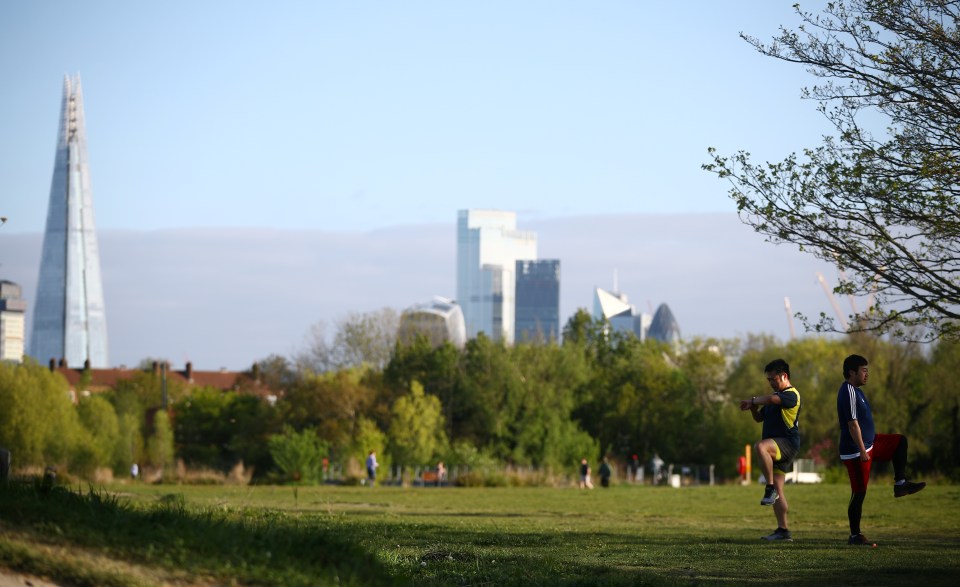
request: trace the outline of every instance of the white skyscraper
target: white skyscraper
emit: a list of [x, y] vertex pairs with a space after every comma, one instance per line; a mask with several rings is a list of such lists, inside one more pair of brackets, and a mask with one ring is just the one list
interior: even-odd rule
[[457, 300], [463, 311], [468, 339], [475, 337], [479, 332], [483, 332], [492, 339], [510, 344], [514, 343], [516, 260], [537, 260], [536, 233], [516, 230], [516, 213], [494, 210], [459, 210], [458, 215], [457, 242]]
[[108, 368], [107, 331], [97, 238], [95, 228], [82, 95], [79, 78], [66, 77], [64, 83], [58, 140], [48, 208], [29, 354], [40, 362], [64, 359], [68, 365], [80, 367], [89, 359], [92, 368]]

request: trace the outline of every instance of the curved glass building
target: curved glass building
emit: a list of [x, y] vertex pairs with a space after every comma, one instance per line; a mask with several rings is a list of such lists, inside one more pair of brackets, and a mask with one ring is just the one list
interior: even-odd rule
[[672, 312], [667, 304], [663, 302], [657, 309], [647, 331], [647, 337], [673, 345], [679, 344], [681, 337], [680, 328]]
[[401, 314], [397, 340], [404, 344], [412, 343], [418, 335], [425, 335], [433, 346], [439, 346], [448, 341], [458, 348], [463, 348], [466, 342], [466, 328], [462, 309], [456, 302], [447, 298], [437, 296], [430, 301], [417, 304], [406, 310]]

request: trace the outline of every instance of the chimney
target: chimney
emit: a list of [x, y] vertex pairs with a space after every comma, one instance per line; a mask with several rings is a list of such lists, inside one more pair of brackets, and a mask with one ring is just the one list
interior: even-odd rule
[[154, 375], [159, 375], [159, 364], [157, 361], [153, 361], [152, 364], [152, 370]]
[[56, 361], [54, 358], [50, 358], [49, 363], [49, 368], [51, 372], [56, 370]]
[[61, 357], [59, 361], [59, 367], [62, 368], [66, 368], [68, 367], [67, 362], [65, 358]]
[[85, 370], [89, 371], [91, 368], [91, 363], [88, 357], [84, 362], [84, 370]]
[[192, 378], [193, 371], [192, 362], [187, 362], [186, 365], [186, 376], [187, 380], [191, 382], [193, 381], [193, 376]]

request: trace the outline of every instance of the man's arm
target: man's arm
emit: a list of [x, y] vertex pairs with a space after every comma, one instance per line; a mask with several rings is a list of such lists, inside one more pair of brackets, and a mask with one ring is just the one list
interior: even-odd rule
[[870, 460], [870, 456], [865, 446], [862, 436], [861, 430], [858, 421], [854, 419], [847, 421], [848, 430], [855, 444], [859, 447], [860, 455], [860, 460], [865, 462]]
[[763, 419], [762, 415], [759, 410], [761, 406], [767, 403], [774, 403], [770, 400], [771, 396], [754, 396], [754, 397], [740, 401], [740, 409], [743, 411], [750, 410], [753, 418], [756, 422], [761, 422]]

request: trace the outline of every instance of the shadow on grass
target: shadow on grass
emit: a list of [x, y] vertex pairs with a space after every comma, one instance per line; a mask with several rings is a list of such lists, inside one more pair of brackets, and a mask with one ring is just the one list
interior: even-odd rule
[[770, 543], [759, 539], [713, 534], [688, 527], [631, 533], [581, 530], [548, 529], [540, 532], [485, 529], [366, 520], [363, 524], [345, 523], [352, 527], [351, 533], [368, 545], [403, 553], [395, 559], [400, 573], [417, 584], [562, 585], [690, 585], [694, 584], [803, 585], [897, 585], [921, 583], [927, 587], [955, 584], [959, 567], [952, 554], [960, 545], [955, 537], [913, 543], [911, 537], [884, 550], [847, 547], [844, 540], [819, 537], [788, 543]]
[[[149, 506], [133, 505], [103, 491], [86, 491], [46, 486], [39, 480], [17, 479], [0, 485], [0, 523], [7, 528], [24, 532], [47, 544], [85, 548], [160, 574], [177, 573], [215, 583], [249, 583], [279, 585], [391, 585], [396, 583], [382, 563], [355, 543], [316, 523], [295, 515], [262, 509], [187, 508], [181, 496], [170, 495]], [[48, 577], [72, 585], [102, 585], [103, 578], [75, 576], [70, 568], [38, 556], [26, 556], [23, 545], [11, 544], [8, 537], [0, 551], [0, 566]]]

